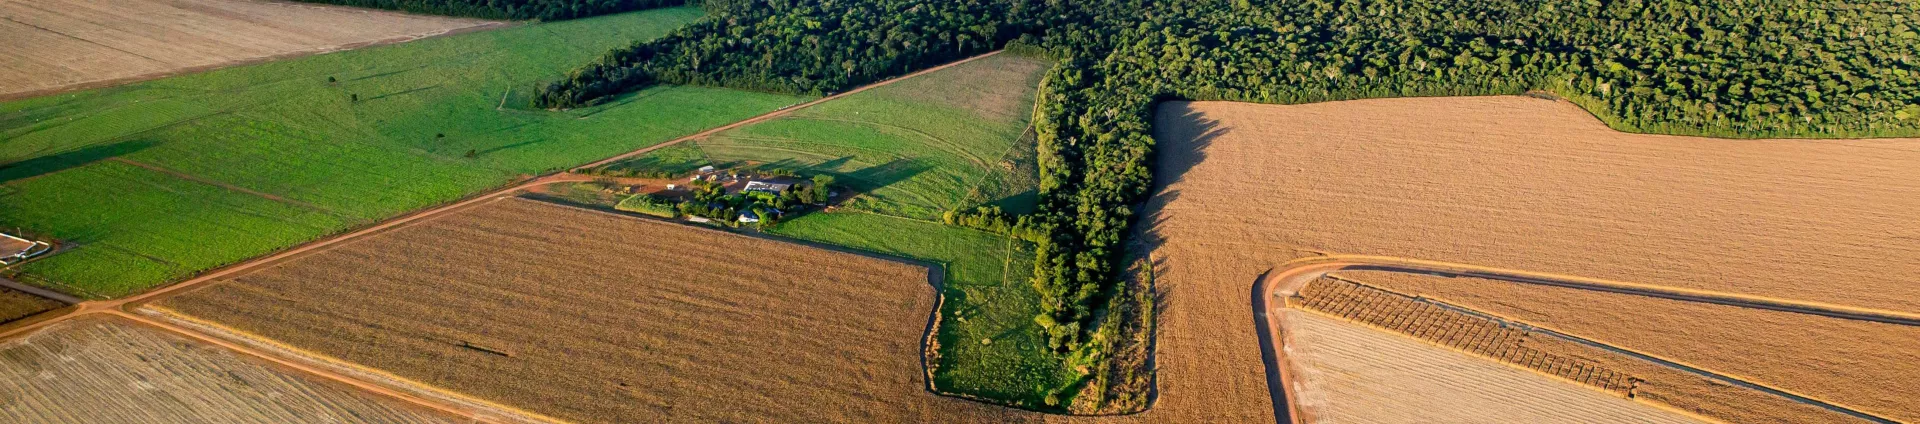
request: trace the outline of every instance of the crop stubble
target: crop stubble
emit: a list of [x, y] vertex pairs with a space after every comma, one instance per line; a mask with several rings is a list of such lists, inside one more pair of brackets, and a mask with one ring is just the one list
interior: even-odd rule
[[[1259, 370], [1257, 341], [1246, 317], [1250, 285], [1260, 273], [1293, 259], [1328, 253], [1397, 256], [1905, 311], [1920, 311], [1909, 277], [1920, 270], [1920, 170], [1920, 140], [1737, 140], [1627, 134], [1613, 131], [1571, 104], [1521, 97], [1383, 99], [1285, 106], [1211, 102], [1168, 102], [1159, 108], [1159, 190], [1146, 208], [1142, 230], [1164, 265], [1161, 279], [1170, 290], [1160, 346], [1164, 398], [1176, 396], [1189, 377], [1217, 392], [1229, 387], [1253, 399]], [[1690, 363], [1710, 360], [1770, 385], [1912, 421], [1920, 412], [1920, 395], [1878, 392], [1913, 386], [1914, 364], [1876, 369], [1858, 366], [1860, 358], [1903, 358], [1900, 345], [1854, 344], [1846, 356], [1820, 345], [1822, 337], [1903, 337], [1904, 333], [1788, 313], [1764, 319], [1770, 330], [1809, 333], [1801, 328], [1838, 334], [1772, 338], [1755, 325], [1688, 326], [1684, 334], [1603, 324], [1622, 302], [1582, 302], [1490, 296], [1470, 306], [1531, 321], [1547, 314], [1593, 321], [1593, 327], [1572, 328], [1552, 319], [1540, 323]], [[1664, 321], [1699, 318], [1674, 302], [1633, 309], [1633, 320]], [[1723, 348], [1698, 347], [1766, 339], [1767, 355], [1729, 356]]]
[[1457, 352], [1319, 314], [1287, 309], [1290, 330], [1295, 332], [1287, 348], [1286, 359], [1296, 364], [1296, 382], [1305, 387], [1300, 402], [1307, 415], [1320, 422], [1525, 422], [1530, 423], [1579, 422], [1691, 423], [1695, 420], [1676, 413]]
[[458, 420], [353, 390], [311, 380], [247, 360], [217, 348], [198, 345], [182, 337], [115, 318], [78, 318], [41, 329], [36, 333], [0, 344], [0, 422], [34, 422], [245, 423], [335, 422], [450, 423]]
[[143, 78], [290, 55], [319, 53], [370, 44], [399, 41], [498, 24], [492, 21], [413, 15], [351, 8], [249, 0], [0, 0], [0, 40], [0, 57], [10, 57], [0, 69], [0, 98], [121, 80]]
[[583, 422], [672, 421], [801, 421], [906, 422], [996, 416], [1010, 411], [928, 393], [920, 360], [924, 333], [935, 299], [925, 268], [765, 240], [513, 198], [489, 203], [287, 262], [163, 301], [159, 306], [317, 353], [524, 410]]

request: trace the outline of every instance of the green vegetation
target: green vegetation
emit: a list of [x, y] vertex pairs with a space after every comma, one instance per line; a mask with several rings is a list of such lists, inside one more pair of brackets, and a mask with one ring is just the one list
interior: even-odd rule
[[1034, 409], [1053, 409], [1045, 404], [1045, 397], [1077, 380], [1045, 347], [1045, 335], [1031, 318], [1040, 313], [1038, 296], [1026, 282], [1030, 279], [1032, 244], [978, 231], [929, 222], [858, 212], [807, 214], [768, 230], [772, 234], [941, 264], [945, 270], [941, 322], [934, 337], [938, 344], [933, 380], [940, 391], [985, 398]]
[[523, 26], [214, 71], [104, 89], [0, 103], [0, 195], [0, 225], [24, 227], [79, 247], [16, 267], [17, 278], [92, 297], [123, 296], [220, 266], [410, 211], [450, 201], [532, 175], [585, 163], [805, 101], [797, 97], [697, 87], [653, 87], [591, 108], [554, 112], [502, 108], [512, 91], [561, 74], [567, 64], [582, 62], [607, 49], [657, 36], [702, 16], [699, 9], [678, 8], [556, 23]]
[[311, 3], [321, 3], [405, 11], [415, 13], [463, 16], [492, 19], [506, 19], [519, 20], [536, 19], [549, 21], [580, 18], [614, 13], [688, 4], [689, 0], [595, 0], [591, 1], [571, 0], [296, 0]]
[[633, 177], [667, 179], [686, 177], [697, 171], [700, 167], [710, 165], [719, 165], [730, 168], [732, 164], [716, 164], [699, 148], [689, 143], [681, 143], [653, 150], [645, 155], [616, 163], [584, 171], [588, 174], [621, 177]]
[[1014, 211], [1030, 211], [1035, 181], [1031, 140], [1022, 138], [1030, 120], [1033, 95], [1046, 61], [1013, 55], [999, 55], [802, 109], [778, 119], [730, 130], [691, 144], [691, 148], [675, 146], [603, 168], [610, 175], [682, 175], [706, 164], [756, 163], [763, 167], [795, 170], [802, 174], [833, 174], [843, 186], [861, 194], [843, 207], [919, 219], [937, 219], [946, 211], [990, 203]]
[[669, 219], [679, 217], [677, 203], [660, 199], [644, 194], [636, 194], [622, 200], [614, 206], [616, 210], [640, 213]]
[[1291, 103], [1394, 96], [1508, 94], [1547, 90], [1582, 105], [1615, 128], [1631, 131], [1734, 137], [1920, 136], [1920, 10], [1909, 0], [1781, 0], [1737, 7], [1702, 0], [1538, 2], [1516, 0], [1337, 2], [1315, 0], [1182, 2], [1099, 0], [1077, 2], [857, 0], [710, 1], [715, 17], [660, 39], [614, 51], [532, 96], [536, 104], [564, 107], [597, 104], [607, 96], [660, 82], [705, 84], [796, 93], [827, 93], [1010, 43], [1060, 59], [1042, 89], [1037, 123], [1040, 206], [1030, 221], [1051, 230], [1052, 238], [1037, 247], [1035, 288], [1041, 295], [1049, 346], [1064, 361], [1106, 361], [1111, 345], [1094, 338], [1105, 300], [1116, 295], [1125, 242], [1137, 206], [1152, 188], [1152, 104], [1167, 98]]

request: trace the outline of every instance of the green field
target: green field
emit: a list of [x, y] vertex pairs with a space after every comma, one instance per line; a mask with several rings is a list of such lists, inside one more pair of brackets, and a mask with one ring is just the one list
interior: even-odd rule
[[843, 206], [885, 214], [920, 219], [937, 219], [944, 211], [994, 203], [1016, 214], [1031, 209], [1037, 178], [1033, 163], [1034, 148], [1027, 132], [1036, 88], [1049, 62], [1015, 55], [997, 55], [799, 110], [781, 118], [731, 130], [694, 143], [700, 154], [665, 150], [608, 167], [614, 169], [680, 171], [710, 163], [725, 164], [750, 162], [797, 170], [804, 174], [828, 173], [861, 195]]
[[1047, 394], [1073, 381], [1075, 376], [1044, 348], [1047, 339], [1032, 319], [1041, 312], [1039, 295], [1029, 283], [1034, 254], [1032, 244], [981, 231], [923, 221], [858, 212], [812, 213], [774, 227], [768, 231], [778, 235], [942, 264], [946, 270], [941, 326], [937, 330], [938, 356], [933, 382], [940, 390], [1020, 404], [1030, 408], [1043, 408]]
[[14, 268], [18, 278], [95, 298], [122, 296], [306, 241], [499, 186], [529, 175], [573, 166], [806, 101], [798, 97], [699, 87], [655, 87], [590, 108], [559, 112], [525, 110], [523, 97], [530, 88], [614, 47], [657, 36], [702, 16], [698, 8], [675, 8], [588, 19], [527, 25], [214, 71], [110, 88], [0, 103], [0, 215], [0, 227], [20, 227], [79, 247]]

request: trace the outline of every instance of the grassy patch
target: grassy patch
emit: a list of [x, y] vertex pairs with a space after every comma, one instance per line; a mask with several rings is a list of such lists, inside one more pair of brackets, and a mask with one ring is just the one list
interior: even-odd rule
[[730, 130], [693, 144], [700, 152], [666, 149], [612, 167], [645, 171], [674, 171], [716, 162], [757, 162], [807, 173], [827, 173], [837, 176], [840, 182], [861, 194], [845, 206], [872, 212], [919, 219], [935, 219], [944, 211], [992, 203], [1017, 213], [1030, 209], [1037, 180], [1033, 165], [1033, 141], [1027, 134], [1035, 88], [1048, 63], [1041, 60], [1002, 54], [798, 110], [783, 118]]
[[512, 101], [514, 95], [614, 47], [663, 34], [701, 16], [698, 8], [675, 8], [581, 20], [529, 25], [214, 71], [110, 88], [0, 103], [0, 187], [0, 225], [26, 227], [81, 246], [21, 268], [27, 278], [93, 296], [117, 296], [132, 293], [208, 269], [502, 185], [522, 176], [573, 166], [767, 112], [804, 98], [700, 87], [655, 87], [591, 108], [561, 112], [524, 110]]
[[1047, 408], [1043, 402], [1047, 394], [1073, 381], [1076, 376], [1044, 348], [1046, 339], [1032, 318], [1039, 313], [1039, 297], [1030, 284], [1032, 244], [985, 232], [922, 221], [858, 212], [809, 214], [770, 228], [773, 234], [943, 264], [946, 270], [941, 326], [935, 332], [939, 344], [934, 383], [942, 391], [1015, 403], [1031, 408]]

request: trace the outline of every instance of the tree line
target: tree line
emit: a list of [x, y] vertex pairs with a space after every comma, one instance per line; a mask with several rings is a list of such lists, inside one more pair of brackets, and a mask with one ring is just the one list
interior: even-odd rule
[[1570, 99], [1619, 130], [1728, 137], [1920, 136], [1920, 11], [1903, 0], [1587, 0], [1556, 2], [1512, 0], [1283, 1], [1015, 0], [910, 1], [902, 0], [734, 0], [709, 2], [710, 18], [655, 40], [619, 49], [540, 90], [534, 104], [548, 109], [582, 106], [654, 83], [699, 84], [817, 96], [1009, 45], [1043, 51], [1056, 61], [1038, 95], [1040, 202], [1035, 214], [1014, 220], [980, 212], [955, 214], [952, 220], [982, 227], [1052, 229], [1038, 244], [1033, 285], [1045, 300], [1039, 322], [1064, 361], [1099, 363], [1109, 342], [1096, 338], [1099, 312], [1115, 294], [1126, 235], [1153, 184], [1153, 104], [1171, 99], [1296, 103], [1399, 96], [1520, 94], [1539, 89]]
[[537, 20], [548, 21], [573, 19], [606, 14], [690, 4], [689, 0], [297, 0], [304, 2], [384, 9], [415, 13], [457, 16], [502, 20]]

